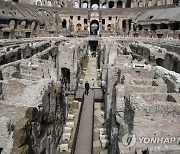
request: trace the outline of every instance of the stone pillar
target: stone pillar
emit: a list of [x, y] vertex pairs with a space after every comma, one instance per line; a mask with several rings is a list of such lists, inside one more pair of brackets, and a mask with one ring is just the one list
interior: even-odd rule
[[123, 8], [125, 8], [126, 7], [124, 1], [122, 7]]

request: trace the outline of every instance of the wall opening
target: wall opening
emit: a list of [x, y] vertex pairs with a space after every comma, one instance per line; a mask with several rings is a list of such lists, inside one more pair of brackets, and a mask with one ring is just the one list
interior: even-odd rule
[[111, 1], [109, 3], [109, 8], [114, 8], [114, 3], [115, 2]]
[[67, 23], [65, 19], [63, 19], [62, 26], [65, 31], [67, 27]]
[[[127, 0], [126, 3], [126, 7], [129, 8], [131, 7], [131, 0]], [[139, 7], [139, 4], [138, 5]]]
[[10, 35], [10, 32], [3, 32], [3, 38], [5, 39], [9, 39]]
[[173, 71], [177, 72], [178, 66], [178, 62], [177, 61], [173, 61]]
[[107, 26], [107, 30], [111, 31], [111, 24], [108, 24]]
[[76, 29], [77, 31], [82, 30], [82, 26], [79, 22], [76, 26]]
[[74, 3], [74, 8], [80, 8], [80, 6], [78, 2], [76, 0]]
[[31, 32], [26, 32], [26, 38], [30, 38], [31, 34]]
[[160, 27], [160, 29], [168, 29], [168, 25], [166, 24], [161, 24]]
[[151, 31], [153, 31], [157, 30], [157, 26], [158, 25], [152, 24], [150, 26]]
[[70, 70], [67, 68], [61, 68], [61, 78], [65, 84], [66, 83], [69, 84], [70, 82]]
[[2, 152], [3, 148], [0, 147], [0, 154]]
[[103, 10], [105, 7], [106, 9], [106, 3], [105, 1], [102, 5]]
[[97, 53], [98, 41], [89, 41], [89, 43], [91, 54], [93, 57], [96, 57]]
[[85, 1], [83, 3], [83, 8], [88, 8], [88, 3], [89, 2]]
[[122, 29], [125, 33], [126, 27], [126, 22], [125, 18], [122, 22]]
[[179, 23], [171, 23], [173, 24], [169, 24], [170, 29], [173, 30], [179, 30], [179, 25], [180, 27]]
[[123, 1], [118, 1], [117, 4], [117, 8], [122, 8], [123, 3], [121, 2]]
[[97, 10], [99, 7], [99, 0], [91, 0], [91, 8], [93, 8], [93, 10]]
[[90, 35], [98, 35], [99, 27], [99, 22], [96, 20], [92, 20], [90, 24]]
[[159, 66], [163, 66], [163, 64], [164, 60], [162, 58], [158, 58], [157, 57], [156, 62]]

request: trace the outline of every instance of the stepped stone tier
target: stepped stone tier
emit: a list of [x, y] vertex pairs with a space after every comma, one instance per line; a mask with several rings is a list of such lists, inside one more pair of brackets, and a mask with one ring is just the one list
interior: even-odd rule
[[[0, 154], [66, 154], [71, 153], [86, 154], [90, 153], [97, 154], [163, 154], [168, 153], [179, 154], [180, 150], [180, 28], [180, 0], [23, 0], [0, 0]], [[84, 86], [87, 81], [90, 86], [89, 95], [84, 95]], [[102, 87], [101, 81], [105, 82], [105, 88]]]

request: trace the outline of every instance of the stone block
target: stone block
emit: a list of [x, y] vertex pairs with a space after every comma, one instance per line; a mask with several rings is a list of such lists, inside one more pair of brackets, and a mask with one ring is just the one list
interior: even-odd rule
[[103, 146], [105, 148], [109, 143], [110, 142], [106, 139], [102, 140], [101, 141], [102, 148]]
[[66, 133], [71, 133], [72, 128], [70, 127], [64, 127], [64, 128], [63, 132]]
[[63, 140], [65, 140], [70, 141], [71, 133], [63, 133]]
[[99, 131], [100, 131], [100, 135], [105, 135], [106, 133], [106, 128], [100, 128]]
[[67, 152], [68, 152], [68, 144], [61, 144], [60, 147], [60, 152], [64, 152], [62, 151]]
[[74, 115], [72, 114], [68, 114], [68, 120], [73, 120], [74, 119]]
[[72, 128], [74, 128], [74, 122], [66, 122], [66, 126]]
[[100, 135], [100, 140], [103, 140], [108, 139], [108, 135]]
[[38, 109], [33, 107], [29, 107], [26, 112], [25, 117], [31, 119], [29, 120], [33, 121], [37, 120], [38, 116]]
[[17, 130], [14, 130], [13, 137], [14, 142], [14, 146], [18, 148], [24, 145], [25, 141], [27, 136], [25, 128]]
[[11, 154], [30, 154], [29, 147], [28, 145], [25, 145], [19, 148], [13, 148]]

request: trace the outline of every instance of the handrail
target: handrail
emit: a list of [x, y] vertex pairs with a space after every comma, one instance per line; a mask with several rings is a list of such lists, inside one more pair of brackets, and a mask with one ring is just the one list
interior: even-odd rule
[[81, 119], [81, 115], [84, 103], [84, 93], [83, 96], [80, 109], [79, 113], [78, 118], [77, 124], [74, 137], [72, 145], [71, 154], [74, 154], [75, 152], [77, 138], [79, 130], [80, 121]]

